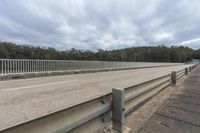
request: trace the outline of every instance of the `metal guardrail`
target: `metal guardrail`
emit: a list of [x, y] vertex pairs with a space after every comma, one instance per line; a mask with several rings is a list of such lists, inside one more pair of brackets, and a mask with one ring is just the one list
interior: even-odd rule
[[179, 71], [175, 71], [170, 74], [165, 75], [161, 77], [145, 82], [137, 85], [122, 89], [113, 89], [112, 93], [100, 97], [66, 109], [44, 116], [40, 118], [17, 125], [15, 127], [11, 127], [1, 132], [4, 133], [19, 133], [17, 132], [24, 133], [42, 133], [46, 132], [51, 133], [64, 133], [68, 132], [79, 133], [96, 133], [101, 131], [106, 127], [112, 123], [113, 130], [117, 132], [122, 133], [124, 130], [125, 117], [126, 117], [132, 112], [136, 109], [140, 107], [144, 102], [155, 95], [160, 91], [172, 83], [175, 84], [177, 80], [183, 76], [188, 74], [195, 66], [191, 66], [191, 67], [183, 69]]
[[177, 72], [176, 71], [177, 79], [179, 79], [185, 75], [186, 74], [186, 70], [184, 69], [182, 70], [181, 70]]
[[44, 72], [53, 72], [69, 70], [98, 69], [110, 69], [129, 68], [146, 67], [161, 66], [178, 65], [182, 63], [161, 63], [133, 62], [122, 62], [102, 61], [84, 61], [64, 60], [39, 60], [19, 59], [0, 59], [0, 74], [1, 76], [19, 74], [39, 73]]
[[3, 131], [0, 130], [1, 133], [54, 133], [64, 133], [68, 132], [77, 133], [85, 133], [92, 132], [90, 133], [98, 132], [104, 128], [109, 123], [112, 121], [111, 112], [111, 94], [108, 94], [108, 95], [91, 100], [77, 105], [57, 112], [52, 113], [40, 118], [14, 126]]
[[128, 88], [125, 89], [125, 107], [126, 109], [125, 114], [126, 116], [133, 111], [135, 106], [136, 106], [144, 101], [144, 100], [149, 98], [155, 94], [163, 88], [164, 88], [169, 85], [171, 81], [171, 77], [169, 73], [168, 75], [152, 80], [135, 86]]
[[[166, 87], [171, 84], [176, 84], [176, 81], [185, 75], [189, 74], [188, 73], [188, 68], [190, 71], [196, 67], [196, 65], [194, 65], [184, 69], [178, 71], [174, 71], [170, 74], [157, 78], [147, 82], [142, 83], [138, 85], [133, 86], [128, 88], [122, 89], [113, 89], [113, 94], [116, 95], [112, 97], [120, 96], [119, 97], [121, 98], [117, 99], [116, 97], [116, 101], [118, 102], [112, 102], [117, 105], [112, 105], [115, 107], [118, 107], [113, 110], [112, 109], [113, 114], [119, 114], [117, 115], [113, 115], [119, 118], [117, 119], [113, 119], [117, 121], [115, 121], [113, 126], [114, 130], [115, 130], [121, 133], [124, 129], [124, 120], [126, 116], [127, 116], [139, 107], [146, 101], [150, 98], [157, 94], [160, 91]], [[121, 106], [120, 106], [116, 104], [120, 103]]]
[[[124, 98], [122, 101], [123, 101], [123, 106], [116, 108], [118, 109], [113, 110], [113, 111], [115, 115], [115, 112], [120, 112], [116, 110], [125, 110], [120, 114], [118, 113], [118, 117], [125, 117], [122, 119], [124, 119], [131, 113], [138, 108], [146, 101], [152, 97], [160, 91], [166, 87], [171, 83], [171, 74], [169, 74], [164, 76], [163, 76], [144, 83], [120, 90], [118, 89], [113, 89], [113, 94], [115, 94], [117, 92], [122, 94]], [[113, 126], [114, 130], [115, 130], [121, 133], [124, 129], [124, 121], [118, 120], [118, 121], [114, 123], [119, 123], [117, 124], [121, 126]], [[118, 103], [117, 101], [116, 105]], [[113, 106], [115, 106], [114, 104]]]

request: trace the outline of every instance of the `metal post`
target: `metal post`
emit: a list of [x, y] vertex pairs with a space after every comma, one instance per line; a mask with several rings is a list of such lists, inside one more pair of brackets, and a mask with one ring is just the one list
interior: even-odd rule
[[33, 63], [32, 65], [32, 60], [30, 60], [30, 73], [32, 73]]
[[42, 60], [42, 72], [44, 72], [44, 60]]
[[24, 64], [25, 60], [22, 60], [22, 71], [24, 75], [25, 71], [25, 66], [24, 68], [25, 64], [25, 62]]
[[192, 67], [189, 67], [189, 71], [190, 73], [192, 69], [190, 68]]
[[15, 73], [14, 70], [14, 60], [12, 60], [12, 74]]
[[16, 74], [18, 74], [18, 62], [17, 58], [15, 62], [16, 68]]
[[7, 73], [10, 74], [10, 60], [8, 60], [7, 69], [8, 70]]
[[4, 60], [4, 75], [7, 75], [7, 60]]
[[188, 68], [185, 68], [185, 75], [188, 75]]
[[24, 63], [25, 65], [24, 64], [25, 69], [25, 73], [27, 73], [27, 61], [26, 59]]
[[113, 89], [112, 92], [112, 116], [113, 130], [117, 131], [118, 133], [122, 133], [123, 131], [125, 119], [124, 106], [125, 102], [124, 97], [124, 90], [122, 89]]
[[0, 59], [1, 65], [1, 76], [3, 76], [3, 59]]
[[21, 59], [20, 61], [20, 71], [22, 75], [23, 73], [23, 68], [22, 65], [23, 67], [22, 63], [23, 63]]
[[37, 72], [36, 69], [36, 60], [33, 60], [33, 65], [34, 63], [33, 67], [33, 71], [34, 73]]
[[173, 71], [171, 74], [171, 83], [175, 85], [176, 84], [177, 74], [176, 76], [176, 71]]

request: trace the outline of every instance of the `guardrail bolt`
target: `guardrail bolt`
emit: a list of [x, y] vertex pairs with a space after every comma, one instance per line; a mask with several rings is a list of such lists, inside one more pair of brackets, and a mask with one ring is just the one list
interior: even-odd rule
[[176, 83], [177, 76], [176, 71], [173, 71], [171, 74], [171, 82], [174, 86]]
[[106, 101], [105, 96], [103, 96], [101, 102], [102, 104], [106, 104]]
[[113, 130], [119, 133], [122, 133], [124, 128], [125, 118], [124, 106], [125, 102], [124, 97], [124, 90], [122, 89], [113, 89], [112, 92], [112, 122]]
[[185, 75], [188, 75], [188, 68], [185, 68]]

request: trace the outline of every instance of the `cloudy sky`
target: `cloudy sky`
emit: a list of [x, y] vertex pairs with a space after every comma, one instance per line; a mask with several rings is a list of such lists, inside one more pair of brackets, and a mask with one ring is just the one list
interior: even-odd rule
[[53, 47], [57, 49], [62, 50], [73, 48], [94, 50], [101, 49], [114, 49], [127, 47], [165, 44], [166, 45], [181, 45], [188, 46], [195, 49], [200, 47], [200, 0], [0, 0], [0, 41], [9, 41], [16, 42], [20, 44], [30, 44], [45, 47]]

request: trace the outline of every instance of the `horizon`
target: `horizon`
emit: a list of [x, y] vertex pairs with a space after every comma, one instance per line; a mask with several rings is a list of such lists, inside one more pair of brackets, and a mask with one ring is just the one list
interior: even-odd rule
[[95, 51], [99, 49], [108, 50], [122, 49], [131, 47], [152, 46], [164, 45], [167, 46], [186, 46], [195, 50], [200, 48], [200, 29], [199, 25], [200, 17], [200, 9], [198, 5], [200, 5], [200, 1], [195, 0], [193, 1], [178, 1], [151, 0], [147, 2], [146, 0], [139, 1], [134, 0], [132, 1], [128, 0], [122, 1], [118, 0], [90, 1], [92, 0], [62, 0], [58, 1], [48, 0], [26, 0], [10, 1], [2, 0], [0, 4], [0, 41], [13, 42], [17, 44], [22, 44], [44, 47], [52, 47], [58, 50], [68, 50], [73, 48], [78, 49]]

